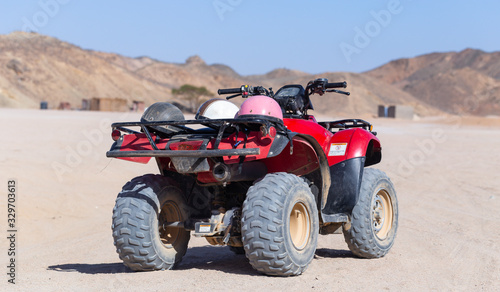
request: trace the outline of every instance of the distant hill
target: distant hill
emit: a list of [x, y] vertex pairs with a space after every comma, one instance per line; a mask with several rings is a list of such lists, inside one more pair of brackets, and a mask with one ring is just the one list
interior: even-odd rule
[[[331, 94], [313, 98], [316, 113], [338, 117], [354, 117], [362, 115], [376, 115], [378, 104], [400, 104], [413, 106], [417, 114], [424, 116], [442, 113], [428, 104], [436, 104], [432, 98], [425, 99], [412, 92], [409, 87], [401, 86], [406, 81], [390, 70], [402, 70], [405, 66], [382, 67], [376, 70], [389, 70], [396, 77], [388, 78], [383, 71], [373, 71], [361, 74], [351, 73], [326, 73], [314, 75], [295, 70], [281, 68], [261, 75], [242, 76], [226, 65], [218, 64], [207, 64], [198, 56], [191, 57], [184, 63], [166, 63], [147, 57], [130, 58], [116, 54], [86, 50], [54, 38], [33, 33], [17, 32], [7, 35], [0, 35], [0, 107], [38, 108], [41, 101], [49, 101], [49, 107], [55, 108], [61, 102], [70, 102], [74, 108], [79, 108], [83, 99], [95, 97], [118, 97], [127, 99], [131, 104], [133, 100], [142, 100], [148, 105], [158, 101], [174, 101], [171, 90], [185, 84], [204, 86], [214, 93], [220, 88], [238, 87], [244, 84], [271, 86], [275, 91], [285, 84], [298, 83], [304, 85], [310, 80], [320, 77], [326, 77], [332, 82], [347, 80], [351, 97]], [[420, 70], [420, 64], [417, 69], [407, 70], [405, 77], [413, 78], [416, 71]], [[234, 99], [239, 104], [242, 99]], [[490, 77], [492, 83], [496, 79]], [[183, 104], [182, 100], [174, 100]], [[447, 109], [439, 106], [442, 111]], [[489, 72], [495, 72], [492, 67]]]
[[408, 59], [399, 59], [362, 74], [378, 79], [396, 87], [412, 95], [418, 99], [443, 111], [455, 114], [492, 115], [500, 115], [500, 52], [488, 53], [479, 50], [467, 49], [461, 52], [441, 53], [435, 53]]

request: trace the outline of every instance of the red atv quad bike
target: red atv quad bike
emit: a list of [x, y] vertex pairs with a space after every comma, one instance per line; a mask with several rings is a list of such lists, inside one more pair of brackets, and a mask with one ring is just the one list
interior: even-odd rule
[[350, 94], [333, 88], [346, 88], [346, 82], [330, 83], [326, 79], [321, 78], [309, 82], [305, 89], [300, 85], [286, 85], [275, 93], [260, 86], [253, 87], [245, 85], [238, 88], [219, 90], [219, 94], [234, 94], [226, 99], [241, 96], [246, 98], [240, 109], [225, 99], [211, 99], [201, 106], [194, 120], [186, 120], [178, 108], [168, 103], [155, 103], [146, 110], [139, 122], [114, 123], [112, 134], [114, 142], [107, 156], [146, 164], [154, 156], [161, 174], [149, 174], [134, 178], [124, 186], [117, 198], [113, 213], [112, 226], [114, 242], [120, 258], [130, 269], [138, 271], [172, 269], [186, 253], [190, 235], [204, 237], [211, 245], [228, 245], [234, 253], [245, 254], [253, 268], [264, 274], [282, 276], [298, 275], [305, 271], [314, 256], [319, 234], [343, 233], [348, 246], [354, 255], [364, 258], [378, 258], [384, 256], [393, 245], [398, 225], [398, 205], [394, 186], [383, 171], [367, 167], [381, 162], [381, 145], [370, 123], [360, 119], [320, 122], [306, 112], [312, 107], [309, 95], [330, 92]]

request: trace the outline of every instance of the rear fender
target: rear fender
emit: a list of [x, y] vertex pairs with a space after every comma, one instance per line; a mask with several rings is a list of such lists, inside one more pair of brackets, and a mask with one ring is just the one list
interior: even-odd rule
[[[222, 150], [227, 149], [259, 148], [261, 152], [257, 155], [250, 155], [246, 156], [244, 160], [245, 162], [263, 159], [267, 158], [269, 155], [273, 156], [270, 152], [274, 144], [279, 144], [277, 141], [283, 139], [283, 136], [277, 135], [273, 139], [269, 136], [264, 137], [258, 132], [254, 131], [247, 134], [240, 132], [237, 137], [234, 133], [228, 137], [221, 140], [217, 148]], [[241, 162], [239, 156], [224, 156], [223, 159], [225, 164], [232, 164]], [[211, 149], [215, 148], [215, 138], [208, 143], [207, 149]]]
[[[288, 141], [286, 137], [278, 134], [275, 138], [268, 137], [264, 137], [258, 132], [254, 131], [247, 134], [240, 132], [238, 136], [234, 134], [220, 140], [218, 146], [215, 138], [209, 141], [205, 149], [212, 149], [225, 150], [251, 148], [259, 148], [259, 154], [255, 155], [249, 155], [245, 156], [245, 162], [263, 159], [279, 154], [286, 145], [283, 141]], [[111, 147], [110, 151], [135, 151], [154, 150], [149, 140], [146, 135], [142, 133], [130, 134], [121, 136]], [[131, 157], [117, 157], [115, 158], [146, 164], [155, 155], [151, 154], [151, 156]], [[152, 138], [155, 142], [158, 150], [165, 150], [171, 140], [167, 139], [158, 139], [153, 134]], [[240, 163], [240, 156], [223, 156], [224, 162], [228, 164]], [[158, 159], [156, 160], [163, 165], [161, 167], [166, 168], [171, 159]], [[190, 138], [184, 138], [179, 141], [186, 141]], [[200, 138], [195, 138], [192, 140], [203, 140]]]
[[[129, 135], [124, 135], [119, 138], [116, 142], [114, 142], [110, 150], [113, 151], [126, 151], [149, 150], [153, 150], [153, 149], [148, 139], [145, 134], [127, 134]], [[140, 163], [147, 164], [152, 157], [116, 157], [119, 159]], [[158, 147], [164, 148], [166, 145], [166, 141], [164, 142], [157, 143]], [[156, 136], [152, 136], [153, 139], [156, 139]]]
[[291, 133], [293, 144], [293, 152], [290, 151], [290, 142], [283, 148], [279, 155], [263, 160], [267, 167], [269, 173], [278, 172], [286, 172], [295, 174], [295, 175], [304, 177], [317, 188], [317, 192], [314, 192], [316, 197], [319, 211], [326, 204], [326, 200], [331, 181], [328, 162], [327, 158], [322, 147], [314, 137], [308, 135], [295, 133]]

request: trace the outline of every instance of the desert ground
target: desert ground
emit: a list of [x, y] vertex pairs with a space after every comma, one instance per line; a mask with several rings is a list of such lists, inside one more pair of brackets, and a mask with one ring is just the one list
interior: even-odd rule
[[[396, 187], [399, 203], [399, 228], [395, 245], [386, 257], [370, 260], [357, 258], [349, 251], [342, 235], [320, 236], [316, 256], [305, 273], [298, 277], [279, 278], [260, 275], [250, 266], [243, 255], [235, 255], [226, 247], [211, 246], [202, 238], [191, 237], [190, 248], [177, 270], [134, 273], [123, 265], [116, 254], [111, 233], [111, 216], [115, 198], [123, 185], [133, 177], [157, 172], [154, 162], [145, 165], [106, 158], [105, 153], [111, 144], [110, 122], [139, 120], [140, 114], [94, 112], [0, 109], [1, 149], [0, 166], [2, 237], [0, 241], [1, 291], [8, 291], [222, 291], [378, 291], [475, 290], [500, 291], [500, 118], [438, 117], [410, 121], [371, 118], [383, 146], [383, 160], [376, 167], [388, 173]], [[9, 178], [17, 181], [16, 220], [16, 285], [8, 283], [7, 196], [7, 185]]]

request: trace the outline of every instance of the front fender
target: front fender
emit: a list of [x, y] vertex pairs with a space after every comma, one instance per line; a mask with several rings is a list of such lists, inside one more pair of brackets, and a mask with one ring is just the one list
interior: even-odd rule
[[340, 131], [334, 134], [330, 142], [329, 149], [327, 153], [329, 165], [331, 166], [346, 160], [362, 157], [366, 157], [364, 166], [372, 165], [381, 162], [381, 148], [380, 140], [370, 132], [360, 128], [356, 128], [354, 129], [349, 129]]
[[379, 139], [370, 132], [359, 128], [339, 131], [332, 137], [329, 151], [327, 152], [331, 179], [331, 185], [328, 194], [328, 198], [322, 210], [322, 215], [325, 222], [342, 222], [345, 218], [343, 214], [347, 215], [351, 213], [359, 198], [359, 192], [362, 180], [364, 167], [375, 164], [381, 161], [381, 148]]

